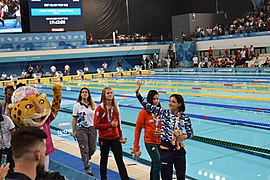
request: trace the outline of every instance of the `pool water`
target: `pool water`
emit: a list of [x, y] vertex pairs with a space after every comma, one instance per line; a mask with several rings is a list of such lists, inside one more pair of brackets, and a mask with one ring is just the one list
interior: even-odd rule
[[[198, 75], [194, 76], [180, 75], [154, 75], [152, 76], [144, 76], [124, 77], [100, 79], [75, 81], [63, 83], [63, 95], [61, 109], [57, 117], [52, 123], [52, 133], [66, 138], [72, 140], [70, 135], [71, 129], [72, 109], [78, 97], [79, 93], [81, 87], [88, 87], [96, 104], [100, 102], [101, 91], [104, 87], [109, 86], [113, 89], [120, 108], [123, 134], [128, 139], [127, 143], [122, 146], [125, 153], [130, 154], [130, 148], [133, 147], [135, 123], [139, 112], [142, 108], [135, 96], [134, 90], [136, 86], [136, 80], [140, 79], [143, 83], [141, 90], [141, 94], [145, 97], [150, 89], [156, 89], [160, 94], [161, 107], [168, 108], [168, 100], [170, 95], [174, 93], [179, 93], [183, 95], [186, 105], [186, 113], [190, 116], [196, 138], [185, 140], [185, 148], [187, 152], [187, 176], [196, 179], [214, 179], [218, 180], [233, 179], [239, 180], [256, 179], [270, 179], [270, 109], [269, 105], [270, 101], [270, 77], [266, 76], [202, 76]], [[50, 85], [35, 85], [39, 92], [45, 92], [51, 102], [52, 94]], [[144, 146], [143, 137], [144, 133], [142, 131], [140, 142], [142, 154], [140, 159], [147, 160], [151, 160]]]

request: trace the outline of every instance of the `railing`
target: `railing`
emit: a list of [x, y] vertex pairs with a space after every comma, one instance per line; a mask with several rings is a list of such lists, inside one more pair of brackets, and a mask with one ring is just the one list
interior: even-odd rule
[[254, 32], [239, 34], [226, 35], [220, 36], [211, 36], [205, 37], [195, 38], [192, 40], [198, 41], [202, 41], [215, 40], [226, 39], [237, 38], [248, 37], [263, 36], [270, 35], [270, 31], [265, 31], [261, 32]]
[[[116, 40], [116, 44], [136, 43], [141, 43], [158, 42], [160, 43], [165, 42], [172, 41], [173, 39], [169, 37], [162, 37], [164, 38], [156, 37], [148, 37], [146, 38], [117, 38]], [[93, 41], [89, 41], [88, 39], [87, 43], [88, 45], [101, 44], [113, 44], [113, 39], [94, 39]]]

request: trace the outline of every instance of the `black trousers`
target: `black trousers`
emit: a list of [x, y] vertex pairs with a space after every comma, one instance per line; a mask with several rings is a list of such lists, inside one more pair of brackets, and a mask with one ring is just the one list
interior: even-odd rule
[[0, 152], [0, 159], [2, 156], [2, 154], [6, 154], [7, 156], [7, 162], [11, 163], [10, 164], [9, 170], [10, 169], [12, 172], [13, 170], [13, 169], [15, 165], [14, 166], [14, 161], [12, 157], [12, 153], [11, 148], [7, 148], [5, 149], [1, 149]]
[[101, 157], [100, 162], [100, 172], [101, 180], [107, 180], [107, 169], [108, 157], [110, 148], [114, 155], [114, 156], [118, 169], [120, 175], [122, 180], [129, 180], [129, 179], [125, 165], [123, 161], [122, 145], [121, 144], [119, 140], [119, 138], [113, 139], [105, 139], [99, 138], [100, 154]]
[[168, 150], [160, 149], [161, 163], [161, 174], [162, 180], [172, 180], [173, 169], [173, 165], [174, 165], [176, 172], [177, 180], [185, 180], [186, 166], [186, 152], [184, 148], [179, 149], [181, 150]]

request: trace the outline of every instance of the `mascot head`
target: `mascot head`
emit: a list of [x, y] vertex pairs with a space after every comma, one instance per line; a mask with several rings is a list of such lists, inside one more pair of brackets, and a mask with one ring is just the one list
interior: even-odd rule
[[12, 104], [8, 105], [11, 110], [11, 118], [16, 125], [17, 127], [28, 126], [39, 127], [43, 125], [43, 124], [51, 114], [51, 107], [49, 102], [46, 98], [46, 94], [42, 93], [43, 94], [39, 94], [37, 90], [35, 88], [27, 86], [22, 86], [15, 90], [11, 98]]

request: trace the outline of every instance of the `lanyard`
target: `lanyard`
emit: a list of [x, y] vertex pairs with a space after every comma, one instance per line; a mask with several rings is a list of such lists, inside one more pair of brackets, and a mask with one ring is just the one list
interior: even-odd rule
[[[181, 113], [179, 111], [175, 116], [174, 114], [175, 118], [174, 125], [174, 130], [175, 130], [179, 129], [178, 124], [180, 120]], [[170, 110], [171, 117], [173, 114]]]
[[113, 114], [113, 106], [111, 109], [107, 109], [108, 122], [111, 123]]
[[158, 125], [160, 120], [158, 116], [154, 114], [152, 114], [152, 117], [154, 121], [156, 128], [157, 129], [158, 129]]

